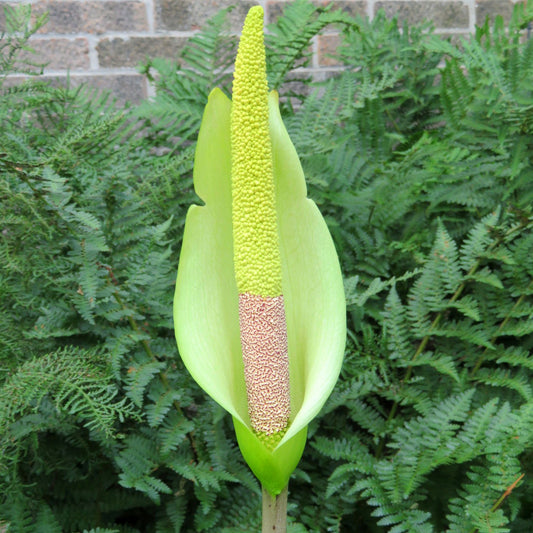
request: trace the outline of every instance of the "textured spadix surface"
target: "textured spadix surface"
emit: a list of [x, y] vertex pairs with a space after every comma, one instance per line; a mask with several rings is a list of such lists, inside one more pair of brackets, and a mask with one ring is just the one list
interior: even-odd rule
[[233, 227], [235, 248], [234, 257], [237, 286], [240, 293], [249, 293], [266, 297], [276, 297], [281, 295], [281, 271], [272, 162], [272, 155], [268, 122], [268, 91], [265, 52], [263, 41], [263, 11], [259, 5], [249, 10], [243, 29], [235, 64], [234, 80], [232, 89], [233, 105], [231, 113]]
[[249, 9], [244, 25], [235, 62], [230, 126], [232, 159], [232, 213], [234, 264], [236, 282], [239, 293], [239, 312], [241, 339], [250, 422], [259, 437], [271, 446], [277, 444], [288, 424], [290, 416], [290, 384], [288, 350], [281, 267], [271, 144], [269, 128], [268, 90], [263, 30], [263, 10], [259, 5]]
[[190, 373], [203, 389], [233, 416], [239, 444], [244, 457], [265, 488], [276, 495], [284, 488], [303, 451], [308, 423], [316, 416], [332, 390], [341, 368], [345, 342], [345, 303], [341, 272], [334, 246], [326, 225], [315, 204], [307, 198], [304, 176], [299, 160], [281, 119], [276, 92], [269, 95], [269, 128], [271, 137], [282, 272], [282, 289], [285, 301], [290, 366], [291, 422], [284, 436], [273, 451], [269, 451], [253, 433], [249, 421], [239, 329], [238, 295], [233, 260], [230, 130], [231, 101], [217, 88], [210, 95], [204, 114], [196, 151], [194, 174], [195, 190], [206, 205], [191, 207], [187, 216], [178, 272], [174, 306], [175, 332], [181, 356]]
[[[326, 225], [315, 204], [306, 197], [306, 187], [301, 165], [280, 116], [277, 92], [267, 94], [263, 58], [254, 67], [262, 70], [266, 114], [259, 121], [270, 137], [268, 154], [261, 152], [255, 141], [246, 144], [243, 159], [248, 154], [254, 162], [269, 160], [274, 183], [266, 184], [251, 172], [257, 191], [257, 198], [246, 191], [238, 200], [244, 208], [239, 212], [232, 209], [231, 102], [218, 88], [212, 91], [205, 109], [197, 145], [194, 170], [194, 188], [206, 205], [191, 207], [187, 216], [178, 273], [174, 306], [175, 332], [181, 356], [190, 373], [204, 390], [233, 416], [236, 434], [243, 456], [264, 487], [273, 495], [279, 494], [286, 485], [303, 452], [308, 424], [319, 411], [333, 388], [341, 368], [345, 342], [345, 304], [342, 278], [336, 253]], [[281, 439], [267, 440], [258, 438], [252, 427], [249, 414], [239, 324], [239, 292], [247, 294], [243, 305], [249, 306], [253, 296], [284, 301], [290, 375], [290, 421]], [[240, 243], [234, 247], [232, 218], [239, 225], [242, 217], [256, 218], [255, 204], [275, 212], [274, 227], [269, 220], [264, 225], [268, 246], [253, 243], [251, 254], [239, 252]], [[277, 300], [264, 327], [265, 333], [279, 319], [280, 308]], [[258, 6], [250, 11], [256, 31], [262, 29], [262, 10]], [[281, 350], [280, 335], [274, 334], [270, 340], [274, 352]], [[245, 220], [240, 229], [255, 235], [261, 234]], [[244, 332], [244, 343], [255, 343], [254, 332]], [[281, 267], [281, 275], [270, 276], [271, 266], [276, 263]], [[245, 106], [236, 113], [237, 119], [247, 121]], [[237, 236], [245, 248], [250, 239]], [[286, 383], [276, 383], [280, 390], [286, 393]], [[257, 81], [253, 72], [250, 76], [250, 88]], [[257, 319], [256, 327], [263, 328], [263, 319]], [[246, 75], [241, 90], [247, 94]], [[248, 60], [252, 63], [258, 59], [253, 52]], [[256, 313], [254, 302], [246, 312]], [[236, 155], [236, 167], [242, 163]]]

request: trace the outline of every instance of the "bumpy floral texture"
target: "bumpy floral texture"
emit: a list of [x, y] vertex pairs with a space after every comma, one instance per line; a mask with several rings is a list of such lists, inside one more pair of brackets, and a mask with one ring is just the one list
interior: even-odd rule
[[194, 171], [194, 189], [206, 205], [190, 207], [186, 221], [174, 300], [174, 319], [177, 343], [184, 364], [201, 387], [232, 415], [238, 443], [244, 458], [265, 489], [274, 495], [283, 491], [305, 448], [308, 423], [317, 415], [333, 388], [341, 368], [346, 332], [345, 300], [341, 273], [335, 249], [325, 222], [315, 204], [306, 197], [305, 180], [298, 157], [281, 119], [277, 92], [268, 93], [261, 7], [251, 9], [245, 21], [236, 62], [232, 102], [218, 88], [212, 91], [205, 109], [197, 144]]

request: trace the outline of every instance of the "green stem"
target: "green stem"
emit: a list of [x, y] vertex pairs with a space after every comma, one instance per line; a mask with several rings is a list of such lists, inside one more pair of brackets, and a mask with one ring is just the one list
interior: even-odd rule
[[262, 533], [286, 533], [287, 529], [287, 506], [288, 486], [286, 486], [278, 496], [272, 496], [263, 486], [262, 491]]
[[[490, 510], [488, 514], [494, 513], [501, 505], [504, 501], [511, 493], [518, 484], [525, 476], [525, 474], [521, 474], [505, 491], [500, 497], [494, 504]], [[479, 528], [475, 527], [469, 533], [478, 533]]]

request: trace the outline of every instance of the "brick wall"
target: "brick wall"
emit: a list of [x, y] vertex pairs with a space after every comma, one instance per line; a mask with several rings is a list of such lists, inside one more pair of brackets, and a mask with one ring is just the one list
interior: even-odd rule
[[[65, 79], [68, 72], [73, 84], [87, 82], [97, 87], [111, 90], [121, 100], [138, 101], [151, 94], [151, 88], [137, 70], [137, 66], [148, 56], [173, 58], [187, 39], [207, 18], [228, 5], [237, 5], [231, 14], [232, 31], [238, 32], [248, 8], [256, 4], [263, 5], [267, 22], [279, 14], [286, 0], [62, 0], [39, 0], [30, 2], [36, 14], [48, 11], [49, 21], [30, 42], [41, 60], [48, 63], [44, 74], [48, 77]], [[350, 13], [372, 16], [382, 7], [390, 17], [395, 15], [414, 24], [424, 19], [431, 19], [439, 32], [447, 34], [466, 34], [472, 31], [476, 23], [482, 23], [486, 16], [501, 14], [508, 19], [512, 10], [513, 0], [412, 0], [336, 0], [335, 4]], [[326, 53], [333, 51], [337, 43], [334, 33], [329, 32], [315, 39], [312, 69], [318, 72], [334, 68]], [[5, 4], [28, 3], [27, 0], [0, 0], [0, 9]], [[0, 32], [3, 28], [3, 9], [0, 10]], [[328, 2], [318, 0], [322, 5]]]

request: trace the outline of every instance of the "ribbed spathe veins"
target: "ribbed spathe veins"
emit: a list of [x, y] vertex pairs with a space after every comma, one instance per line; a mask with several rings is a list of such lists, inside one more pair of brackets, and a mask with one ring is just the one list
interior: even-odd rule
[[271, 145], [268, 123], [268, 87], [266, 78], [265, 55], [263, 40], [263, 11], [259, 5], [250, 9], [244, 25], [235, 65], [233, 89], [231, 124], [232, 164], [233, 226], [235, 275], [239, 293], [249, 293], [266, 297], [281, 296], [281, 266], [278, 237]]

